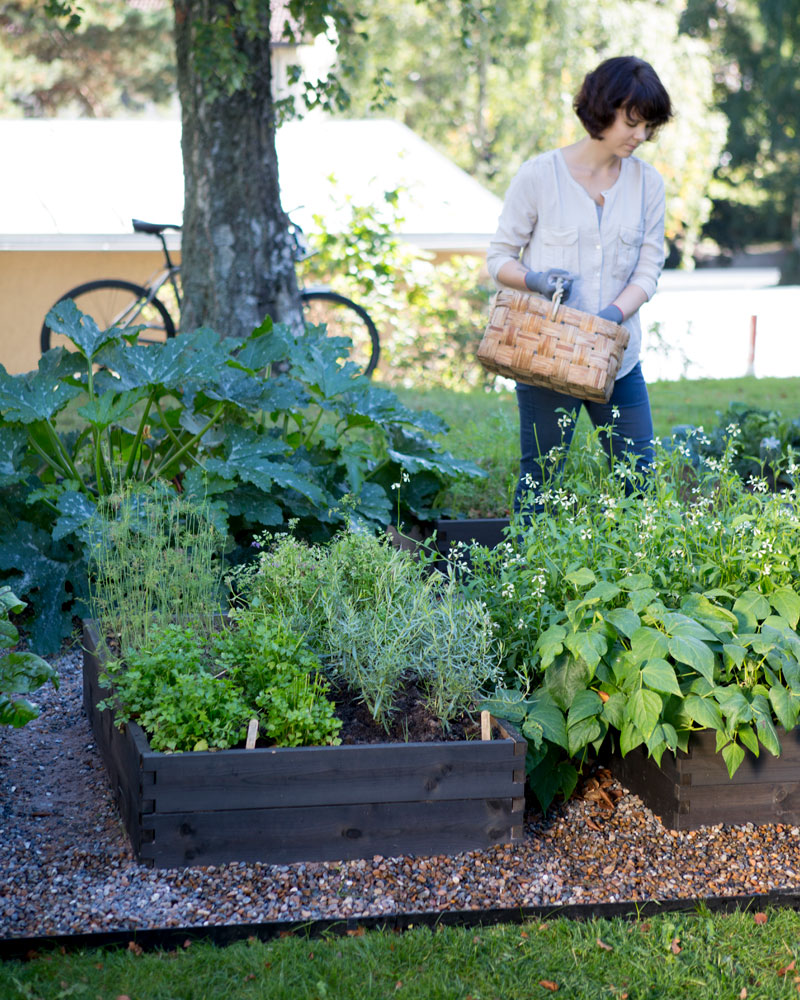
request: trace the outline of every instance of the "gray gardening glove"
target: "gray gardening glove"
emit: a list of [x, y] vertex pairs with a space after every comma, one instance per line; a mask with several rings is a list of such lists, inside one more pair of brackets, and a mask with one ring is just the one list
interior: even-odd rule
[[552, 268], [541, 272], [528, 270], [525, 277], [525, 284], [530, 291], [540, 294], [551, 299], [556, 289], [557, 278], [561, 278], [563, 283], [562, 290], [562, 302], [566, 302], [569, 298], [575, 276], [566, 270], [556, 268]]
[[623, 314], [621, 309], [617, 305], [611, 304], [606, 307], [597, 313], [598, 318], [602, 318], [613, 322], [619, 324], [623, 323]]

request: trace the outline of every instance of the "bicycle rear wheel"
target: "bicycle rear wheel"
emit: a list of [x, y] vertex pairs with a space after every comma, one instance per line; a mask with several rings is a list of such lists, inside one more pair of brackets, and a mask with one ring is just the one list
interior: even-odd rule
[[326, 324], [328, 335], [348, 337], [354, 344], [348, 358], [358, 365], [362, 374], [370, 377], [378, 364], [380, 349], [379, 336], [376, 327], [365, 309], [351, 300], [335, 292], [310, 290], [301, 292], [305, 322], [313, 325]]
[[[162, 343], [175, 335], [175, 325], [165, 306], [156, 298], [150, 299], [145, 288], [135, 283], [117, 279], [101, 279], [80, 285], [63, 295], [57, 302], [73, 299], [80, 311], [92, 317], [102, 331], [115, 326], [123, 328], [146, 327], [139, 335], [139, 343]], [[52, 331], [45, 320], [40, 333], [40, 346], [43, 354], [52, 347], [62, 346], [69, 350], [73, 347], [68, 339]]]

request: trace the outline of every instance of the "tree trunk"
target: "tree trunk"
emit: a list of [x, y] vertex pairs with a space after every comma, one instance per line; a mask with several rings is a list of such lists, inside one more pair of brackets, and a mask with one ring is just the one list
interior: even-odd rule
[[[269, 4], [265, 4], [263, 31], [244, 33], [233, 0], [174, 0], [178, 82], [182, 113], [182, 143], [185, 185], [182, 243], [183, 331], [206, 325], [224, 336], [247, 336], [268, 315], [296, 326], [300, 324], [300, 306], [286, 216], [280, 202], [270, 63]], [[227, 23], [233, 25], [229, 54], [243, 60], [247, 73], [236, 93], [228, 94], [224, 59], [203, 36], [205, 51], [198, 44], [198, 29]]]

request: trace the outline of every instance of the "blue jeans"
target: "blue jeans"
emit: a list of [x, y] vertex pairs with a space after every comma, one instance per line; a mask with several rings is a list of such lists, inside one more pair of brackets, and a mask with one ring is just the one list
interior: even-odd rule
[[[635, 459], [635, 469], [645, 474], [654, 459], [653, 427], [647, 387], [638, 362], [630, 373], [617, 380], [608, 404], [579, 399], [541, 387], [517, 383], [516, 389], [520, 420], [520, 477], [514, 498], [514, 511], [532, 513], [540, 508], [536, 503], [531, 507], [524, 502], [529, 490], [539, 491], [543, 480], [544, 456], [553, 448], [563, 444], [566, 452], [552, 471], [557, 474], [561, 472], [572, 439], [580, 407], [585, 406], [594, 427], [610, 427], [611, 433], [601, 431], [600, 439], [609, 461], [624, 456]], [[559, 421], [563, 416], [559, 409], [566, 410], [572, 417], [567, 426], [560, 426]], [[629, 496], [637, 487], [626, 479], [626, 492]]]

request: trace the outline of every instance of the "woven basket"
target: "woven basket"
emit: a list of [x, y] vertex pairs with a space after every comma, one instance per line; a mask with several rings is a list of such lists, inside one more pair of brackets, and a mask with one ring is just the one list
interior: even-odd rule
[[489, 322], [477, 353], [478, 360], [488, 370], [523, 383], [546, 387], [574, 397], [600, 402], [608, 402], [629, 338], [629, 331], [621, 325], [566, 306], [559, 306], [551, 319], [553, 305], [549, 300], [538, 295], [503, 289], [496, 294]]

